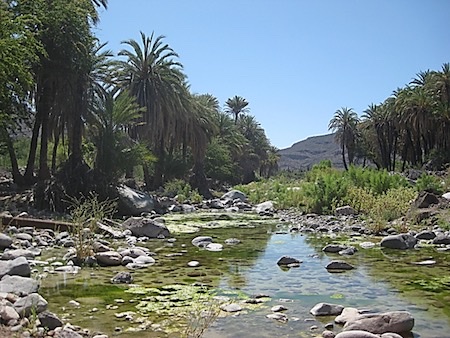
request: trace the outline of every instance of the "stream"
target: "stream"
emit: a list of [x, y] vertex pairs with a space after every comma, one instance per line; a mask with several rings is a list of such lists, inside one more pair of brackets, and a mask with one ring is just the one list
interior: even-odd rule
[[[357, 243], [369, 241], [379, 242], [377, 238], [330, 238], [313, 234], [287, 233], [273, 219], [233, 219], [226, 227], [203, 220], [191, 221], [204, 224], [197, 233], [180, 232], [173, 236], [177, 241], [153, 240], [139, 243], [155, 253], [156, 264], [148, 268], [134, 271], [134, 286], [111, 284], [110, 279], [117, 271], [129, 271], [123, 267], [110, 267], [84, 268], [79, 274], [43, 274], [40, 292], [49, 302], [49, 310], [58, 314], [70, 323], [107, 334], [111, 337], [181, 337], [196, 316], [191, 308], [193, 303], [204, 301], [203, 294], [190, 296], [185, 289], [173, 293], [177, 285], [189, 286], [193, 284], [208, 286], [208, 293], [212, 292], [221, 299], [226, 295], [232, 302], [239, 303], [258, 294], [268, 295], [261, 304], [242, 305], [243, 309], [237, 314], [221, 313], [204, 332], [203, 337], [209, 338], [244, 337], [320, 337], [326, 324], [333, 322], [334, 317], [314, 317], [308, 312], [316, 303], [325, 302], [377, 312], [407, 310], [415, 317], [414, 338], [450, 337], [450, 286], [448, 254], [429, 247], [406, 251], [381, 249], [378, 245], [371, 249], [360, 248]], [[241, 242], [235, 245], [224, 245], [223, 251], [213, 252], [195, 247], [190, 243], [193, 238], [200, 235], [213, 237], [215, 243], [222, 243], [229, 238], [238, 238]], [[355, 255], [343, 257], [336, 254], [326, 254], [321, 251], [326, 244], [338, 241], [350, 241], [359, 250]], [[354, 270], [338, 273], [330, 273], [324, 268], [333, 259], [342, 259], [355, 266]], [[274, 305], [286, 306], [287, 323], [266, 318]], [[279, 267], [276, 263], [284, 254], [302, 260], [300, 267], [287, 269]], [[61, 256], [61, 248], [46, 253], [46, 259], [55, 260]], [[437, 262], [431, 266], [421, 266], [414, 263], [431, 259]], [[190, 227], [190, 222], [177, 219], [175, 224]], [[192, 259], [201, 263], [195, 268], [186, 266]], [[340, 332], [341, 326], [334, 325], [333, 332]], [[80, 305], [72, 306], [69, 301], [75, 301]], [[168, 294], [171, 300], [162, 297]]]

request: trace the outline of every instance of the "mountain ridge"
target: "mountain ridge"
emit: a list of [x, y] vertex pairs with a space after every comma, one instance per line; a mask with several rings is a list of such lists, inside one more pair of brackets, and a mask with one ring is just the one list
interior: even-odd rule
[[333, 166], [339, 168], [343, 168], [340, 145], [335, 140], [335, 133], [331, 134], [312, 136], [297, 142], [290, 147], [278, 151], [280, 158], [278, 162], [280, 170], [309, 170], [313, 165], [318, 163], [323, 160], [331, 160]]

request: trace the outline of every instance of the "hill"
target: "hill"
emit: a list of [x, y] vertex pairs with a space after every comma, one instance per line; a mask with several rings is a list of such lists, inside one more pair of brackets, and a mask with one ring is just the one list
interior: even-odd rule
[[331, 160], [334, 167], [341, 168], [343, 167], [340, 146], [335, 141], [334, 134], [328, 134], [326, 135], [314, 136], [298, 142], [294, 144], [290, 147], [285, 149], [279, 150], [278, 153], [280, 155], [279, 166], [280, 170], [286, 170], [290, 169], [297, 170], [306, 170], [310, 168], [315, 164], [327, 159]]

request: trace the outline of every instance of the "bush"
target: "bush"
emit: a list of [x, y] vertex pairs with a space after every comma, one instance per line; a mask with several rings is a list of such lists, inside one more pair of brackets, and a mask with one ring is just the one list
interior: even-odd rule
[[426, 190], [440, 195], [444, 193], [444, 190], [443, 190], [445, 182], [440, 178], [436, 177], [437, 176], [426, 174], [428, 173], [423, 173], [417, 180], [415, 185], [416, 189], [418, 192]]

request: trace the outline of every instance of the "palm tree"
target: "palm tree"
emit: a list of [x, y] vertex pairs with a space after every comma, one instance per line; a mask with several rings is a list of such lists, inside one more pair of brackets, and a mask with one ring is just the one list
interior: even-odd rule
[[185, 76], [182, 72], [182, 65], [176, 60], [178, 56], [169, 45], [163, 42], [164, 36], [155, 37], [153, 32], [149, 38], [141, 31], [141, 44], [132, 39], [121, 42], [132, 49], [119, 51], [119, 56], [124, 56], [127, 60], [119, 62], [119, 82], [122, 87], [128, 89], [132, 96], [136, 96], [136, 102], [147, 109], [142, 115], [140, 123], [132, 132], [132, 136], [136, 139], [147, 139], [154, 153], [158, 158], [152, 183], [147, 175], [146, 182], [147, 186], [154, 188], [160, 187], [163, 183], [164, 158], [166, 152], [165, 148], [171, 142], [174, 137], [179, 137], [175, 132], [177, 123], [184, 118], [183, 114], [186, 110], [184, 106], [186, 101], [186, 91], [184, 85]]
[[234, 97], [228, 99], [225, 104], [225, 112], [229, 113], [230, 114], [235, 117], [234, 118], [235, 124], [237, 124], [239, 115], [240, 114], [249, 112], [249, 108], [247, 107], [249, 103], [243, 97], [235, 95]]
[[192, 152], [194, 162], [192, 184], [193, 187], [198, 189], [199, 193], [208, 198], [212, 197], [207, 183], [204, 166], [207, 147], [212, 138], [217, 132], [217, 126], [214, 122], [214, 114], [217, 113], [219, 108], [217, 99], [211, 95], [207, 94], [202, 95], [192, 95], [190, 117], [189, 122], [186, 129], [187, 133], [187, 140]]
[[345, 157], [345, 151], [347, 148], [347, 153], [350, 165], [353, 161], [354, 151], [355, 147], [355, 143], [357, 132], [357, 125], [359, 121], [357, 114], [353, 110], [352, 108], [343, 107], [336, 111], [333, 118], [330, 120], [329, 124], [328, 129], [336, 132], [335, 139], [340, 143], [342, 151], [342, 158], [345, 170], [349, 170], [347, 164]]
[[136, 103], [134, 97], [130, 96], [126, 91], [119, 93], [117, 88], [106, 92], [104, 96], [99, 96], [93, 104], [89, 124], [89, 134], [96, 148], [96, 152], [94, 168], [106, 185], [111, 183], [122, 173], [122, 169], [128, 164], [123, 159], [123, 155], [130, 147], [131, 142], [128, 138], [127, 130], [141, 115], [143, 108]]

